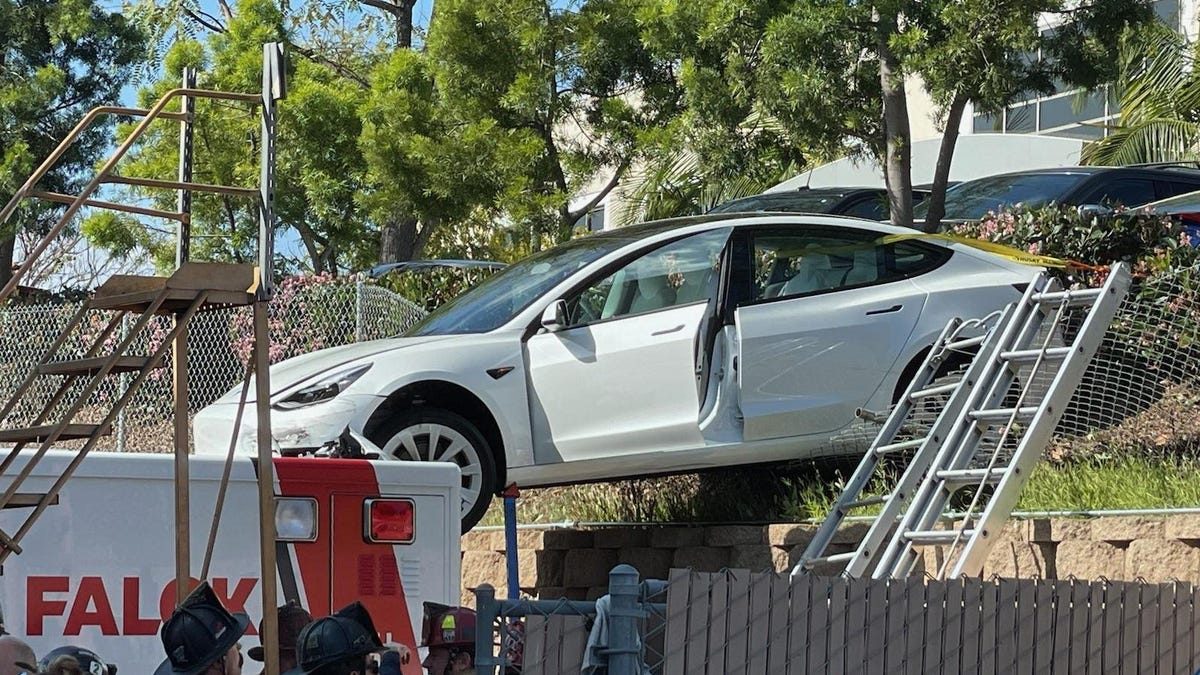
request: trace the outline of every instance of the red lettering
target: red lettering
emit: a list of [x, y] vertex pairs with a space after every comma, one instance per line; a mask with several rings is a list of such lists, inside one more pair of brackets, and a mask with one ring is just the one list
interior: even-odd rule
[[103, 635], [118, 635], [115, 617], [101, 577], [83, 577], [80, 582], [78, 591], [71, 607], [64, 630], [64, 635], [76, 636], [80, 634], [82, 627], [87, 625], [99, 627]]
[[44, 628], [43, 623], [45, 618], [49, 616], [62, 616], [66, 609], [66, 600], [50, 600], [45, 598], [45, 593], [65, 593], [69, 591], [69, 579], [65, 576], [49, 576], [41, 577], [29, 576], [27, 580], [26, 605], [26, 633], [31, 636], [42, 636]]
[[[229, 580], [225, 578], [215, 578], [212, 583], [212, 587], [215, 594], [229, 612], [245, 612], [245, 605], [254, 589], [258, 580], [254, 578], [243, 578], [238, 581], [232, 593], [228, 591]], [[248, 629], [246, 635], [257, 635], [253, 622]]]
[[160, 622], [158, 618], [140, 618], [140, 579], [136, 577], [124, 577], [123, 582], [123, 600], [122, 635], [153, 635], [157, 633]]
[[[160, 595], [159, 606], [161, 620], [165, 622], [173, 612], [176, 605], [176, 582], [174, 578], [165, 585]], [[189, 578], [189, 591], [199, 585], [200, 581], [194, 578]]]

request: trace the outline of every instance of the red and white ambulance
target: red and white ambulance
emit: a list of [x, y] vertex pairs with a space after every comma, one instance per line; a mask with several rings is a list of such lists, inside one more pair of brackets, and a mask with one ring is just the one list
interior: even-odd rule
[[[6, 631], [28, 641], [39, 656], [63, 643], [86, 646], [127, 673], [149, 673], [164, 659], [158, 631], [175, 604], [173, 457], [166, 455], [97, 453], [89, 455], [22, 542], [22, 554], [10, 556], [0, 571], [0, 602]], [[367, 606], [384, 640], [405, 644], [416, 652], [424, 600], [456, 605], [460, 596], [460, 472], [454, 464], [319, 458], [274, 458], [279, 602], [294, 598], [317, 618], [358, 599]], [[246, 611], [254, 622], [243, 646], [259, 644], [254, 630], [261, 618], [256, 459], [235, 458], [209, 574], [210, 584], [231, 611]], [[225, 458], [193, 456], [190, 466], [190, 526], [193, 575], [201, 569]], [[75, 453], [51, 451], [19, 490], [27, 499], [49, 488]], [[30, 509], [19, 507], [0, 511], [0, 528], [12, 533]], [[421, 673], [415, 658], [404, 669], [405, 675]], [[14, 476], [24, 460], [6, 474]]]

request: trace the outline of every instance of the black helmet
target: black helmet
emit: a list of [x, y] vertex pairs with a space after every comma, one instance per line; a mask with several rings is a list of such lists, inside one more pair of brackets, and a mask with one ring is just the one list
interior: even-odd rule
[[221, 604], [206, 581], [192, 591], [163, 625], [160, 634], [167, 658], [156, 670], [154, 675], [198, 675], [219, 659], [242, 637], [250, 623], [249, 617], [243, 613], [230, 614]]
[[[76, 646], [69, 645], [54, 649], [44, 655], [37, 665], [36, 672], [57, 675], [68, 671], [51, 669], [56, 665], [61, 665], [63, 657], [70, 657], [78, 667], [79, 671], [86, 675], [115, 675], [118, 668], [114, 665], [105, 663], [100, 657], [90, 650]], [[29, 671], [34, 671], [28, 664], [16, 664]]]
[[334, 614], [317, 620], [309, 624], [301, 631], [296, 644], [298, 667], [283, 675], [309, 675], [327, 666], [345, 661], [355, 657], [363, 657], [379, 649], [379, 638], [373, 635], [360, 623], [348, 617]]

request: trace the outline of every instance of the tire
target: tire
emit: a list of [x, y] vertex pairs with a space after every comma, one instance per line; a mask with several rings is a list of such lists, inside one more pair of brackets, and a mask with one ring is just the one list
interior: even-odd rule
[[[452, 461], [462, 468], [462, 485], [461, 531], [465, 534], [480, 521], [487, 510], [496, 491], [497, 477], [493, 452], [485, 438], [471, 422], [456, 413], [436, 408], [416, 408], [404, 412], [386, 423], [376, 432], [374, 442], [386, 453], [399, 460], [434, 461]], [[435, 438], [437, 453], [430, 453], [430, 440]]]

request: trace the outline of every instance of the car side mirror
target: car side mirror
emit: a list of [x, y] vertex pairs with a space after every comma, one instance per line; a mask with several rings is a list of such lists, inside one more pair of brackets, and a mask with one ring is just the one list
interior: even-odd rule
[[1081, 219], [1086, 220], [1094, 219], [1100, 221], [1106, 220], [1114, 215], [1114, 210], [1106, 205], [1100, 204], [1084, 204], [1077, 207], [1077, 212]]
[[556, 332], [566, 327], [567, 321], [567, 304], [565, 300], [559, 299], [545, 309], [541, 318], [541, 326], [549, 332]]

